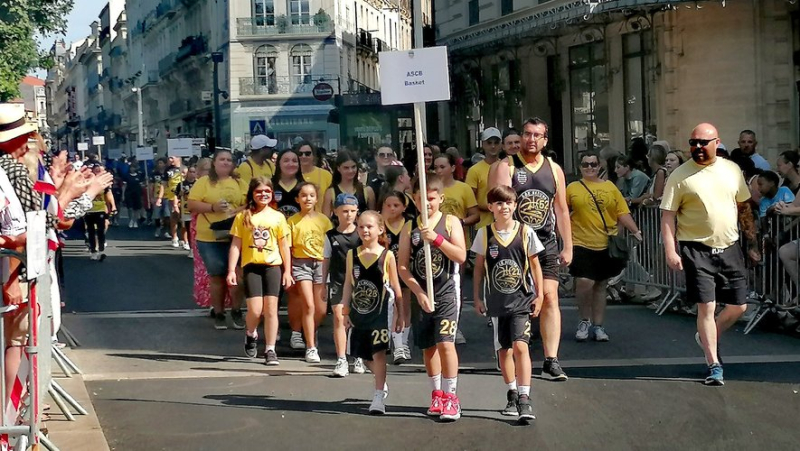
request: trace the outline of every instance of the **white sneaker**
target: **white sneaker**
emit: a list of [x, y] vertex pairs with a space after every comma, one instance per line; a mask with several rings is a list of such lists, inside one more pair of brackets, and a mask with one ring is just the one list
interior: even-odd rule
[[139, 228], [139, 225], [138, 220], [134, 220], [133, 223], [133, 228], [135, 229]]
[[184, 250], [189, 251], [191, 251], [191, 248], [188, 242], [182, 242], [182, 246]]
[[97, 252], [91, 252], [90, 256], [90, 260], [96, 261], [99, 260], [99, 253]]
[[593, 329], [594, 333], [594, 337], [595, 341], [602, 342], [607, 342], [609, 341], [609, 337], [602, 326], [595, 326]]
[[159, 238], [161, 235], [162, 228], [157, 228], [155, 231], [154, 236], [155, 238]]
[[319, 356], [318, 352], [316, 348], [309, 348], [311, 349], [307, 349], [305, 355], [305, 359], [306, 363], [320, 363], [321, 360]]
[[369, 408], [369, 414], [374, 415], [381, 415], [385, 414], [385, 391], [376, 390], [374, 394], [372, 402]]
[[178, 240], [177, 239], [173, 239], [171, 244], [173, 248], [179, 248], [181, 246]]
[[290, 347], [293, 349], [305, 349], [305, 343], [300, 332], [297, 332], [293, 331], [290, 340]]
[[346, 377], [349, 373], [349, 365], [346, 358], [338, 358], [335, 367], [333, 371], [333, 377]]
[[169, 231], [165, 231], [163, 236], [165, 237], [163, 238], [172, 238], [172, 236]]
[[193, 252], [189, 251], [187, 255], [188, 258], [190, 259], [194, 259], [194, 257]]
[[412, 359], [412, 355], [411, 352], [410, 347], [406, 345], [401, 348], [402, 349], [406, 360], [409, 361]]
[[366, 368], [363, 362], [363, 359], [359, 358], [356, 358], [354, 362], [353, 369], [353, 373], [356, 374], [363, 374], [366, 372]]
[[591, 326], [591, 322], [587, 321], [580, 321], [575, 337], [576, 341], [581, 342], [586, 341], [589, 337], [589, 331]]
[[393, 352], [393, 362], [395, 365], [399, 365], [406, 362], [406, 356], [403, 347], [396, 347]]
[[134, 222], [135, 224], [134, 220], [130, 220], [128, 226], [128, 228], [133, 228], [134, 226]]

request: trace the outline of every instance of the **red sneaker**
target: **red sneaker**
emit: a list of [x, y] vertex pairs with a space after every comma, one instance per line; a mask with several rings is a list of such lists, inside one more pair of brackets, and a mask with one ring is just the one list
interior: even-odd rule
[[440, 416], [440, 420], [447, 421], [454, 421], [458, 420], [461, 416], [461, 410], [460, 403], [459, 399], [455, 393], [449, 393], [444, 396], [443, 402], [443, 407], [442, 412]]
[[434, 390], [431, 395], [432, 399], [430, 408], [426, 411], [428, 416], [438, 416], [442, 415], [444, 398], [445, 395], [442, 390]]

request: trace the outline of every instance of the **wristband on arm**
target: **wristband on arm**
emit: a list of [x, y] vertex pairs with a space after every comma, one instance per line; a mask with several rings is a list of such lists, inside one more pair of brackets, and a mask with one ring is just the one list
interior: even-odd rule
[[431, 244], [437, 248], [438, 248], [441, 246], [444, 241], [444, 239], [443, 235], [439, 234], [438, 233], [436, 239]]

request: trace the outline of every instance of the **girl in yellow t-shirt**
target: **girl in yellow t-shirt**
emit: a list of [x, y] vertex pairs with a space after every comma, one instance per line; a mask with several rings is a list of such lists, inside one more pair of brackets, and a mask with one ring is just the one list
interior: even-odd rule
[[[297, 187], [298, 193], [296, 200], [300, 207], [300, 212], [290, 217], [288, 221], [292, 240], [292, 277], [297, 285], [290, 295], [289, 316], [292, 333], [290, 345], [293, 349], [306, 348], [305, 359], [307, 363], [319, 363], [320, 359], [316, 344], [316, 329], [327, 314], [327, 305], [325, 299], [325, 287], [322, 275], [322, 263], [324, 259], [324, 241], [326, 232], [334, 227], [328, 217], [316, 211], [318, 196], [316, 185], [307, 182], [300, 182]], [[300, 333], [301, 325], [306, 343]]]
[[[265, 360], [266, 365], [279, 365], [275, 347], [278, 329], [278, 315], [277, 306], [281, 287], [288, 289], [293, 283], [291, 275], [291, 263], [289, 239], [290, 231], [285, 218], [281, 213], [269, 207], [273, 194], [272, 182], [267, 177], [259, 176], [251, 179], [246, 197], [245, 209], [236, 215], [231, 231], [232, 241], [229, 252], [227, 282], [229, 286], [237, 286], [239, 280], [243, 282], [247, 305], [245, 353], [250, 359], [257, 355], [258, 323], [263, 313], [266, 345]], [[241, 256], [241, 274], [237, 276], [237, 263]]]
[[439, 209], [445, 214], [449, 214], [461, 219], [462, 226], [470, 226], [477, 223], [480, 219], [480, 215], [476, 199], [473, 191], [466, 183], [458, 181], [454, 179], [454, 172], [456, 168], [455, 158], [450, 154], [445, 153], [441, 155], [434, 160], [434, 167], [437, 175], [442, 180], [444, 187], [444, 200]]

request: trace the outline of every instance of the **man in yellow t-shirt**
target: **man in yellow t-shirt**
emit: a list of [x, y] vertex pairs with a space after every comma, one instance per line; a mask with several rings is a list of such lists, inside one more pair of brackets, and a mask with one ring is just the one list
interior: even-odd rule
[[[746, 310], [747, 286], [747, 271], [739, 240], [739, 218], [752, 218], [749, 204], [750, 192], [739, 167], [732, 162], [715, 156], [720, 140], [717, 130], [713, 125], [705, 123], [699, 125], [693, 130], [689, 141], [692, 159], [676, 169], [667, 180], [661, 204], [662, 213], [661, 228], [667, 263], [674, 271], [684, 270], [686, 279], [687, 299], [697, 305], [698, 329], [695, 339], [704, 351], [708, 368], [705, 385], [724, 385], [723, 372], [718, 353], [719, 335], [733, 325]], [[742, 222], [744, 235], [753, 243], [756, 237], [752, 219]], [[717, 301], [727, 305], [715, 318]]]
[[166, 208], [170, 216], [169, 220], [170, 224], [169, 236], [172, 241], [172, 247], [178, 248], [184, 245], [179, 241], [178, 236], [178, 229], [180, 221], [180, 204], [176, 199], [176, 189], [183, 180], [183, 176], [181, 172], [182, 158], [177, 156], [172, 156], [168, 158], [169, 164], [164, 174], [158, 200], [162, 202], [166, 199]]
[[499, 130], [494, 127], [489, 127], [484, 130], [481, 137], [485, 159], [472, 166], [467, 173], [465, 182], [472, 188], [481, 216], [477, 228], [485, 227], [493, 222], [492, 214], [489, 210], [487, 204], [488, 182], [489, 170], [492, 164], [496, 161], [502, 148], [501, 143], [502, 136]]
[[263, 135], [256, 135], [251, 140], [250, 146], [251, 150], [251, 154], [235, 171], [246, 186], [249, 186], [251, 178], [262, 176], [270, 179], [274, 173], [274, 166], [271, 160], [271, 156], [277, 145], [278, 141]]

